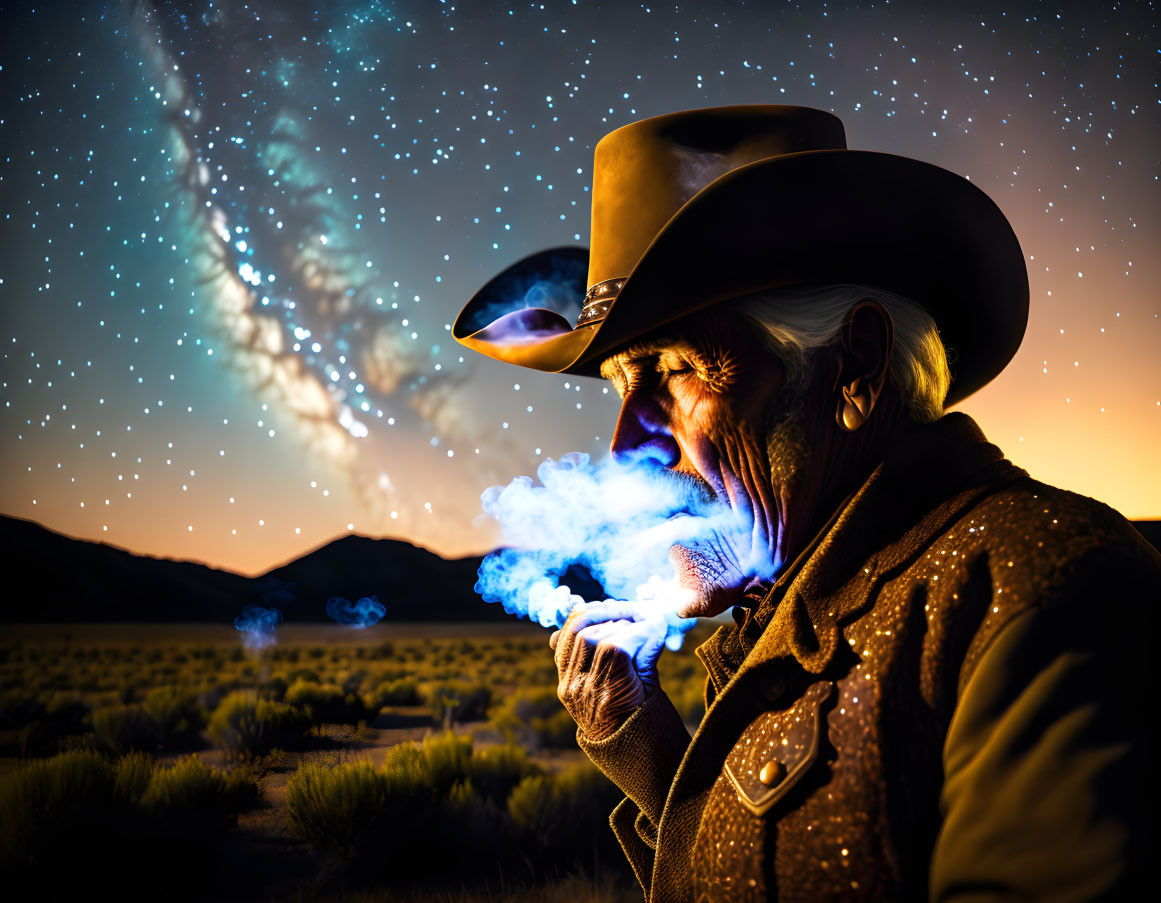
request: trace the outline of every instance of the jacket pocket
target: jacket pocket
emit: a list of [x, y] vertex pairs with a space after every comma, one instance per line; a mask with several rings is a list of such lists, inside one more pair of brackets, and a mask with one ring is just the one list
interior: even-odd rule
[[755, 815], [762, 816], [788, 794], [804, 777], [818, 758], [824, 730], [826, 705], [834, 696], [836, 686], [830, 681], [820, 681], [811, 685], [797, 701], [784, 711], [762, 713], [744, 732], [727, 757], [724, 772], [742, 804]]
[[805, 778], [820, 755], [828, 701], [835, 695], [835, 685], [829, 681], [818, 681], [784, 710], [763, 712], [749, 724], [727, 756], [722, 769], [708, 793], [695, 840], [691, 858], [693, 895], [696, 901], [743, 900], [765, 900], [769, 892], [773, 850], [774, 817], [767, 813]]

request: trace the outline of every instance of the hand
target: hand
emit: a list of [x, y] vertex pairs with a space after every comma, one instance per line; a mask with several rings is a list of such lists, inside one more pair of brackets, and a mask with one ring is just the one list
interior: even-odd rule
[[663, 647], [667, 629], [663, 619], [645, 617], [638, 606], [622, 602], [599, 602], [580, 606], [570, 614], [563, 628], [552, 635], [548, 644], [554, 650], [558, 676], [558, 696], [583, 733], [591, 740], [608, 738], [659, 686], [656, 663]]

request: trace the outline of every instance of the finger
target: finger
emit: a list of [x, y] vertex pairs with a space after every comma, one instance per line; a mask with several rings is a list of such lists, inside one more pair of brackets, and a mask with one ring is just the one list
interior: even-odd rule
[[573, 609], [574, 613], [587, 616], [591, 615], [597, 620], [612, 620], [616, 619], [637, 620], [648, 615], [640, 602], [610, 599], [599, 602], [588, 602]]
[[[607, 677], [608, 668], [600, 665], [598, 658], [606, 646], [608, 635], [615, 629], [610, 622], [602, 622], [574, 635], [568, 656], [563, 658], [558, 666], [558, 695], [568, 708], [599, 691], [598, 687]], [[623, 658], [623, 667], [627, 670], [631, 668], [631, 661], [621, 653]]]
[[592, 682], [604, 684], [623, 680], [627, 678], [632, 679], [633, 666], [632, 655], [626, 652], [616, 630], [611, 628], [602, 633], [597, 639], [589, 669]]
[[634, 687], [640, 683], [657, 685], [655, 663], [665, 639], [665, 623], [654, 623], [618, 621], [603, 624], [586, 632], [586, 641], [597, 640], [592, 657], [587, 666], [590, 684], [603, 686], [607, 690], [616, 688], [612, 685], [627, 684]]
[[639, 603], [609, 601], [611, 602], [589, 603], [577, 607], [571, 612], [562, 629], [577, 632], [593, 624], [615, 620], [636, 621], [650, 616]]
[[558, 671], [562, 670], [573, 655], [577, 635], [587, 628], [615, 617], [624, 617], [631, 603], [614, 603], [610, 605], [603, 603], [588, 603], [573, 608], [561, 629], [550, 638], [550, 646], [556, 654], [555, 659]]
[[654, 670], [656, 661], [663, 647], [667, 632], [667, 627], [664, 621], [660, 619], [630, 623], [620, 622], [624, 626], [608, 635], [607, 641], [614, 644], [628, 656], [639, 674], [651, 675]]
[[637, 673], [630, 656], [617, 644], [612, 636], [607, 636], [599, 642], [594, 654], [594, 660], [590, 670], [590, 686], [599, 694], [600, 708], [608, 717], [616, 718], [636, 708], [644, 700], [645, 684]]
[[[569, 660], [577, 626], [577, 618], [580, 612], [580, 608], [572, 610], [561, 629], [554, 634], [556, 642], [553, 647], [555, 654], [554, 659], [559, 672], [563, 673], [566, 664]], [[553, 643], [550, 638], [550, 646]]]
[[667, 637], [667, 630], [663, 624], [660, 629], [654, 631], [644, 639], [634, 656], [634, 667], [642, 678], [653, 683], [657, 683], [657, 661], [665, 646], [665, 641]]
[[598, 641], [607, 636], [613, 635], [622, 630], [632, 622], [621, 619], [609, 621], [602, 621], [584, 627], [577, 631], [577, 636], [583, 638], [587, 641], [592, 642]]
[[558, 666], [558, 695], [575, 719], [580, 712], [592, 707], [600, 681], [591, 671], [596, 659], [599, 637], [573, 634], [568, 654], [563, 658]]
[[556, 650], [562, 631], [558, 629], [552, 633], [549, 639], [549, 645], [552, 650]]
[[569, 657], [570, 664], [576, 671], [587, 671], [592, 662], [596, 648], [601, 641], [616, 632], [618, 623], [623, 624], [627, 622], [602, 622], [587, 626], [575, 631]]

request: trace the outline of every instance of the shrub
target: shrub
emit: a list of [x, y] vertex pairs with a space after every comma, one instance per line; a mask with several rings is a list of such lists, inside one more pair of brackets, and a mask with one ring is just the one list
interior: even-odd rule
[[385, 641], [370, 651], [370, 657], [374, 659], [379, 659], [394, 660], [396, 657], [396, 649], [394, 643], [390, 641]]
[[344, 694], [359, 693], [368, 676], [366, 670], [360, 669], [353, 671], [341, 672], [336, 676], [336, 680], [342, 688]]
[[259, 788], [242, 772], [226, 773], [209, 767], [195, 756], [186, 756], [172, 766], [155, 769], [140, 798], [141, 805], [147, 812], [158, 813], [188, 812], [193, 809], [212, 812], [224, 816], [232, 816], [256, 802]]
[[45, 713], [44, 706], [33, 693], [18, 689], [7, 691], [0, 695], [0, 729], [18, 728], [44, 717]]
[[504, 791], [531, 767], [520, 750], [476, 756], [469, 740], [448, 734], [427, 738], [422, 745], [407, 743], [391, 748], [380, 770], [363, 763], [332, 766], [302, 766], [287, 791], [287, 805], [301, 834], [315, 844], [340, 855], [354, 872], [389, 873], [396, 881], [419, 875], [430, 877], [447, 869], [448, 851], [453, 849], [458, 869], [482, 869], [511, 854], [511, 829], [504, 812], [474, 787], [474, 780], [479, 778], [502, 803]]
[[116, 886], [119, 898], [155, 898], [162, 881], [180, 892], [213, 874], [212, 863], [229, 822], [225, 817], [256, 799], [257, 787], [242, 774], [226, 775], [190, 758], [168, 768], [159, 766], [143, 753], [132, 753], [115, 763], [92, 751], [76, 751], [26, 763], [0, 780], [0, 865], [5, 875], [5, 892], [13, 899], [59, 899], [91, 891], [92, 886]]
[[666, 692], [684, 722], [699, 723], [705, 714], [704, 696], [705, 690], [705, 679], [704, 675], [692, 675], [684, 679], [667, 683]]
[[512, 730], [527, 726], [534, 717], [546, 717], [563, 708], [553, 687], [519, 688], [506, 696], [492, 716], [492, 723], [498, 728]]
[[533, 775], [524, 779], [515, 787], [507, 801], [508, 814], [515, 828], [524, 835], [527, 842], [547, 850], [565, 851], [583, 846], [584, 841], [607, 824], [608, 816], [620, 795], [604, 775], [591, 765], [578, 765], [554, 775]]
[[483, 793], [477, 794], [474, 782], [479, 781], [490, 797], [503, 799], [520, 778], [536, 769], [519, 749], [506, 748], [474, 755], [470, 739], [448, 734], [427, 737], [421, 745], [406, 743], [390, 748], [383, 764], [377, 771], [367, 762], [327, 766], [315, 763], [301, 765], [287, 787], [287, 807], [303, 838], [337, 852], [350, 852], [365, 830], [378, 818], [374, 834], [378, 841], [396, 850], [401, 844], [411, 846], [422, 836], [429, 837], [436, 830], [464, 831], [464, 819], [479, 807]]
[[286, 690], [284, 701], [289, 704], [300, 707], [309, 706], [313, 712], [315, 719], [321, 722], [353, 722], [362, 717], [363, 711], [362, 701], [355, 693], [347, 694], [337, 685], [299, 679]]
[[546, 717], [537, 717], [532, 719], [529, 726], [539, 747], [555, 749], [576, 748], [577, 725], [569, 713], [563, 707]]
[[276, 699], [282, 699], [285, 695], [288, 685], [287, 681], [280, 675], [274, 675], [259, 682], [258, 688], [265, 697]]
[[576, 748], [576, 724], [560, 702], [554, 686], [518, 690], [506, 697], [498, 711], [494, 713], [491, 723], [511, 741], [517, 740], [535, 748]]
[[68, 728], [77, 729], [82, 726], [89, 709], [78, 692], [74, 691], [55, 691], [44, 702], [44, 712], [47, 719], [57, 722]]
[[417, 682], [412, 679], [405, 678], [399, 679], [382, 681], [371, 693], [367, 694], [367, 707], [373, 712], [378, 712], [382, 707], [390, 705], [399, 706], [414, 706], [422, 702]]
[[0, 755], [23, 758], [61, 751], [76, 735], [70, 734], [70, 728], [57, 722], [36, 720], [23, 725], [18, 729], [0, 734]]
[[139, 800], [147, 789], [157, 767], [156, 763], [152, 756], [146, 753], [135, 751], [124, 756], [115, 764], [114, 789], [117, 797], [127, 800]]
[[501, 805], [505, 802], [513, 788], [525, 778], [540, 773], [540, 769], [528, 759], [524, 749], [518, 746], [507, 744], [485, 748], [474, 753], [468, 764], [468, 777], [471, 785], [482, 799]]
[[286, 746], [300, 740], [313, 723], [313, 717], [309, 708], [301, 709], [288, 704], [259, 699], [254, 692], [236, 691], [225, 697], [209, 719], [208, 732], [214, 743], [218, 745], [231, 757], [246, 758], [267, 752], [275, 746]]
[[95, 814], [108, 807], [113, 799], [114, 769], [106, 759], [94, 752], [70, 752], [47, 759], [30, 761], [5, 777], [0, 794], [0, 810], [5, 814], [0, 823], [0, 860], [7, 866], [19, 867], [22, 863], [34, 869], [43, 865], [42, 859], [59, 845], [67, 848], [75, 843], [83, 843], [86, 835], [95, 827]]
[[94, 710], [91, 715], [92, 727], [97, 736], [106, 747], [115, 754], [123, 754], [132, 749], [143, 749], [152, 748], [154, 744], [150, 722], [137, 707], [122, 705], [110, 705]]
[[101, 742], [94, 733], [88, 732], [81, 734], [70, 734], [60, 738], [56, 745], [56, 752], [60, 753], [67, 752], [101, 752], [103, 748]]
[[432, 790], [432, 781], [428, 761], [422, 748], [412, 743], [403, 743], [390, 748], [387, 752], [381, 770], [386, 786], [386, 790], [390, 798], [419, 799], [430, 795]]
[[150, 726], [154, 736], [159, 743], [169, 742], [176, 735], [195, 729], [199, 720], [197, 713], [197, 707], [191, 694], [173, 686], [161, 686], [148, 691], [142, 704], [142, 709], [150, 721]]
[[342, 764], [330, 767], [315, 763], [302, 764], [286, 787], [286, 806], [291, 819], [305, 840], [344, 853], [349, 851], [356, 837], [384, 807], [386, 801], [387, 781], [368, 762]]
[[469, 777], [469, 769], [473, 756], [472, 742], [470, 738], [461, 738], [450, 732], [439, 735], [430, 735], [423, 740], [422, 754], [432, 786], [438, 794], [445, 795], [455, 783], [463, 781]]
[[487, 685], [459, 680], [450, 680], [434, 684], [428, 688], [426, 701], [431, 710], [433, 718], [444, 722], [448, 727], [452, 723], [479, 719], [484, 716], [491, 699], [491, 690]]

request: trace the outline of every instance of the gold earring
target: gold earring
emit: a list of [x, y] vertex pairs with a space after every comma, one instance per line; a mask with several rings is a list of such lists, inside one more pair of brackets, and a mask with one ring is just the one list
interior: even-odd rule
[[843, 401], [839, 403], [836, 413], [836, 422], [840, 429], [849, 432], [854, 432], [867, 422], [869, 410], [864, 410], [865, 398], [852, 394], [851, 390], [844, 386], [842, 390]]

